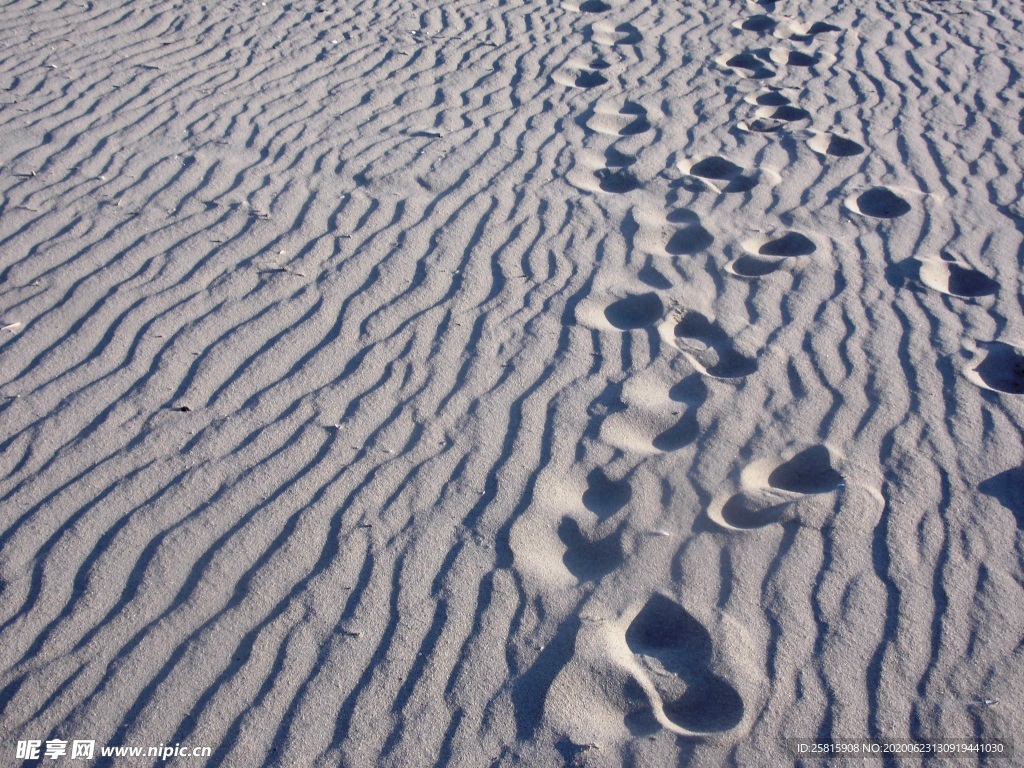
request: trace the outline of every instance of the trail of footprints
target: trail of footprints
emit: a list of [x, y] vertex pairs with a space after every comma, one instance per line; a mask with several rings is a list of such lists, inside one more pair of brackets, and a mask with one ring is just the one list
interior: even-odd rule
[[[610, 386], [599, 414], [598, 441], [629, 454], [669, 454], [692, 445], [701, 434], [697, 414], [708, 396], [704, 379], [738, 382], [757, 373], [757, 349], [743, 348], [715, 318], [672, 304], [662, 293], [673, 285], [649, 262], [637, 280], [657, 290], [636, 291], [608, 299], [600, 312], [592, 305], [580, 309], [577, 322], [622, 334], [625, 383]], [[640, 670], [632, 684], [643, 705], [623, 714], [632, 732], [641, 734], [652, 721], [689, 735], [705, 735], [735, 729], [745, 717], [744, 701], [730, 682], [714, 673], [712, 639], [707, 629], [675, 600], [657, 592], [643, 606], [625, 628], [625, 641]], [[712, 502], [704, 514], [720, 531], [745, 535], [798, 518], [803, 504], [844, 491], [838, 456], [825, 445], [795, 446], [788, 455], [752, 461], [739, 472], [739, 487]], [[582, 585], [595, 585], [625, 563], [632, 548], [629, 515], [632, 492], [628, 478], [615, 479], [600, 466], [590, 470], [581, 502], [587, 513], [564, 514], [557, 527], [565, 568]], [[716, 55], [714, 63], [737, 77], [770, 82], [782, 68], [814, 69], [831, 65], [835, 57], [801, 47], [842, 31], [826, 21], [805, 22], [773, 16], [774, 2], [753, 2], [762, 11], [734, 23], [734, 28], [746, 34], [774, 38], [785, 45], [755, 47]], [[586, 176], [572, 182], [592, 193], [627, 194], [642, 186], [629, 169], [635, 158], [616, 148], [615, 141], [648, 133], [654, 128], [643, 105], [626, 100], [601, 100], [577, 119], [586, 131], [612, 140]], [[798, 230], [767, 230], [741, 242], [742, 254], [723, 266], [730, 276], [753, 281], [783, 270], [793, 270], [819, 250], [814, 237]], [[778, 185], [785, 181], [770, 170], [743, 167], [723, 155], [686, 157], [676, 163], [685, 189], [719, 195], [747, 195], [760, 185]], [[628, 343], [639, 335], [647, 339], [655, 358], [667, 346], [687, 360], [694, 372], [659, 398], [627, 396], [632, 359]], [[943, 295], [970, 300], [996, 293], [995, 282], [952, 256], [914, 259], [912, 280]], [[666, 213], [662, 227], [653, 226], [638, 240], [656, 257], [685, 258], [707, 251], [715, 240], [693, 212], [683, 208]], [[971, 347], [975, 360], [965, 373], [978, 386], [1001, 393], [1024, 394], [1024, 349], [998, 341]], [[736, 126], [742, 132], [769, 135], [813, 122], [811, 115], [783, 88], [770, 87], [746, 97], [752, 114]], [[895, 220], [912, 212], [911, 202], [897, 189], [881, 186], [860, 190], [845, 200], [845, 209], [865, 219]], [[637, 46], [644, 39], [637, 27], [601, 19], [587, 26], [587, 42], [602, 48]], [[826, 159], [855, 158], [866, 148], [850, 138], [806, 127], [806, 147]], [[557, 83], [574, 89], [609, 85], [607, 60], [597, 55], [586, 64], [574, 64], [553, 76]], [[598, 1], [563, 6], [581, 13], [603, 14], [612, 6]]]

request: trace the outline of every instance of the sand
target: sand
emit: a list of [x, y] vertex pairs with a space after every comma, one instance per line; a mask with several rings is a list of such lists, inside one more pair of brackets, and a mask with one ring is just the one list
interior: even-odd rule
[[[0, 13], [0, 763], [14, 766], [18, 741], [95, 740], [97, 766], [154, 764], [154, 759], [102, 756], [99, 747], [177, 745], [210, 750], [172, 764], [222, 766], [789, 765], [789, 739], [1011, 739], [1024, 729], [1024, 438], [1024, 304], [1021, 300], [1024, 10], [1012, 0], [824, 2], [445, 2], [299, 0], [237, 3], [12, 0]], [[854, 764], [918, 765], [921, 759], [886, 758]]]

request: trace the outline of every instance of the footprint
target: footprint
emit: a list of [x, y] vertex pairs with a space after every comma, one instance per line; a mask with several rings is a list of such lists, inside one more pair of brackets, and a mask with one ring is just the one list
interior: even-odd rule
[[756, 110], [752, 119], [738, 123], [737, 127], [740, 131], [752, 133], [770, 133], [777, 132], [795, 122], [810, 120], [811, 116], [809, 112], [801, 108], [787, 104], [777, 106], [766, 106], [760, 107]]
[[875, 187], [847, 200], [847, 207], [854, 212], [870, 217], [890, 219], [902, 216], [911, 211], [911, 205], [904, 199], [887, 187]]
[[599, 105], [594, 109], [585, 123], [587, 127], [601, 134], [613, 136], [629, 136], [643, 133], [651, 129], [651, 125], [647, 118], [647, 110], [640, 105], [632, 102], [627, 102], [622, 107], [618, 108]]
[[759, 461], [748, 466], [741, 475], [741, 490], [723, 502], [713, 502], [708, 509], [708, 517], [722, 527], [728, 529], [753, 530], [781, 522], [785, 519], [794, 503], [805, 497], [829, 493], [844, 486], [843, 477], [832, 467], [832, 455], [824, 445], [817, 445], [805, 449], [783, 462]]
[[552, 77], [556, 82], [566, 87], [571, 87], [583, 89], [589, 89], [605, 84], [609, 81], [605, 76], [598, 72], [581, 68], [569, 68], [556, 72]]
[[776, 71], [767, 66], [767, 60], [762, 58], [756, 53], [750, 51], [733, 54], [724, 54], [714, 59], [721, 66], [731, 70], [740, 76], [752, 79], [768, 79], [776, 76]]
[[808, 237], [796, 231], [790, 231], [780, 236], [773, 235], [766, 239], [749, 241], [743, 245], [763, 256], [792, 257], [809, 256], [817, 250], [815, 243]]
[[821, 132], [814, 135], [807, 143], [812, 150], [821, 155], [833, 157], [846, 157], [855, 156], [863, 153], [865, 149], [862, 145], [850, 139], [833, 134]]
[[765, 259], [745, 254], [729, 262], [724, 266], [727, 272], [736, 276], [744, 278], [760, 278], [785, 268], [787, 264], [787, 259]]
[[777, 106], [767, 106], [759, 108], [755, 113], [755, 119], [760, 120], [770, 120], [788, 123], [810, 120], [812, 115], [806, 110], [789, 104]]
[[756, 362], [736, 351], [730, 338], [722, 329], [700, 313], [690, 312], [677, 319], [673, 332], [676, 341], [676, 345], [700, 372], [713, 378], [727, 379], [742, 378], [756, 371]]
[[842, 32], [840, 27], [824, 22], [819, 21], [809, 24], [792, 21], [787, 21], [778, 25], [774, 35], [783, 39], [791, 39], [800, 42], [810, 42], [817, 36], [823, 34]]
[[609, 168], [622, 168], [627, 167], [635, 163], [636, 158], [625, 154], [613, 147], [609, 147], [604, 153], [605, 163]]
[[589, 473], [587, 477], [588, 486], [582, 497], [583, 505], [602, 521], [614, 515], [628, 504], [632, 496], [632, 489], [628, 482], [622, 481], [615, 481], [609, 478], [602, 469], [596, 468]]
[[820, 53], [806, 53], [801, 51], [784, 48], [772, 48], [769, 54], [769, 59], [778, 65], [805, 68], [809, 68], [821, 63], [830, 63], [832, 58]]
[[631, 622], [625, 633], [626, 643], [650, 681], [642, 686], [650, 697], [650, 704], [656, 715], [660, 712], [670, 724], [689, 734], [707, 734], [728, 731], [740, 723], [744, 714], [744, 702], [733, 686], [711, 671], [714, 658], [711, 636], [701, 623], [671, 599], [656, 593]]
[[985, 275], [951, 259], [939, 258], [919, 258], [918, 278], [925, 286], [943, 294], [960, 298], [969, 299], [995, 294], [998, 286], [994, 280]]
[[763, 134], [777, 132], [787, 126], [785, 121], [769, 118], [760, 118], [756, 117], [748, 121], [741, 121], [736, 126], [739, 131], [749, 133], [761, 133]]
[[731, 527], [743, 530], [750, 530], [763, 527], [780, 522], [792, 502], [789, 498], [782, 499], [766, 494], [750, 494], [738, 493], [731, 497], [722, 507], [720, 513], [723, 520]]
[[[695, 158], [686, 158], [676, 163], [679, 170], [688, 176], [700, 179], [703, 184], [718, 193], [739, 193], [751, 191], [767, 173], [762, 171], [744, 168], [721, 156], [710, 156], [699, 159]], [[778, 183], [777, 174], [770, 174], [769, 181], [773, 184]]]
[[605, 316], [608, 322], [614, 327], [621, 330], [632, 330], [655, 325], [664, 316], [665, 308], [660, 298], [654, 291], [642, 294], [634, 295], [619, 300], [606, 307]]
[[978, 490], [987, 495], [996, 499], [1008, 510], [1013, 514], [1018, 530], [1024, 529], [1024, 468], [1015, 467], [998, 474], [984, 481], [978, 485]]
[[606, 46], [615, 46], [619, 45], [630, 46], [635, 46], [643, 41], [643, 36], [637, 28], [631, 24], [627, 23], [616, 25], [612, 23], [602, 21], [592, 25], [589, 32], [590, 39], [596, 44]]
[[667, 254], [675, 256], [692, 256], [709, 248], [714, 243], [714, 236], [698, 222], [680, 229], [676, 230], [665, 245], [665, 250]]
[[843, 478], [832, 466], [830, 452], [824, 445], [817, 445], [805, 449], [774, 469], [767, 477], [769, 486], [776, 489], [803, 494], [816, 494], [832, 492], [842, 484]]
[[696, 410], [692, 408], [686, 411], [675, 425], [657, 435], [652, 442], [653, 447], [662, 452], [674, 452], [692, 444], [700, 434], [700, 427], [696, 417]]
[[1024, 349], [1004, 342], [994, 341], [979, 345], [988, 352], [979, 362], [965, 371], [968, 378], [979, 387], [998, 392], [1017, 395], [1024, 394]]
[[745, 97], [746, 102], [760, 106], [772, 106], [777, 107], [792, 104], [792, 100], [780, 91], [773, 89]]
[[621, 537], [625, 525], [624, 521], [616, 531], [601, 539], [595, 539], [584, 534], [576, 520], [568, 516], [564, 516], [558, 528], [558, 536], [566, 548], [563, 558], [564, 565], [580, 582], [597, 581], [620, 566], [625, 561]]
[[[659, 377], [633, 376], [622, 389], [612, 407], [603, 409], [603, 413], [594, 413], [602, 419], [596, 434], [600, 441], [619, 450], [639, 455], [653, 455], [676, 451], [692, 444], [701, 433], [696, 414], [707, 399], [707, 389], [699, 374], [695, 373], [667, 389]], [[598, 492], [596, 488], [590, 497], [593, 504]], [[620, 496], [614, 498], [616, 503], [621, 500]]]
[[602, 0], [585, 0], [582, 2], [563, 2], [562, 7], [567, 10], [574, 12], [585, 13], [602, 13], [611, 10], [612, 6]]
[[610, 147], [601, 154], [590, 151], [582, 151], [575, 156], [576, 164], [566, 175], [566, 180], [575, 187], [590, 193], [601, 192], [617, 194], [627, 193], [641, 187], [641, 181], [628, 168], [635, 163], [635, 159]]
[[812, 240], [799, 232], [792, 231], [779, 235], [778, 233], [746, 241], [741, 245], [748, 253], [726, 264], [726, 270], [732, 274], [742, 277], [754, 278], [763, 276], [787, 267], [791, 265], [792, 260], [811, 255], [816, 252], [817, 246]]
[[605, 192], [618, 194], [625, 193], [638, 189], [641, 185], [637, 177], [627, 170], [621, 169], [616, 170], [608, 169], [603, 169], [596, 172], [595, 175], [598, 180], [598, 185], [599, 189]]
[[764, 34], [773, 31], [779, 23], [776, 19], [766, 14], [759, 14], [733, 23], [733, 28], [745, 31], [753, 32], [759, 34]]

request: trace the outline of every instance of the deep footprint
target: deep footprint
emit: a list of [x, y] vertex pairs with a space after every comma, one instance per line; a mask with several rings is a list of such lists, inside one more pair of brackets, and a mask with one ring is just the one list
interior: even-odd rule
[[742, 30], [762, 34], [771, 32], [776, 28], [778, 24], [777, 20], [770, 16], [765, 14], [761, 14], [746, 19], [740, 22], [737, 22], [735, 26]]
[[581, 498], [585, 507], [601, 520], [607, 519], [626, 506], [632, 497], [632, 489], [626, 481], [615, 481], [609, 478], [602, 469], [596, 468], [589, 473], [587, 477], [588, 487]]
[[553, 80], [563, 86], [587, 89], [599, 86], [607, 83], [608, 79], [598, 72], [586, 70], [574, 69], [569, 69], [557, 72], [553, 76]]
[[715, 238], [704, 227], [698, 224], [694, 224], [673, 233], [665, 247], [666, 253], [676, 256], [684, 255], [689, 256], [702, 252], [713, 244]]
[[653, 446], [658, 450], [668, 452], [679, 450], [693, 443], [700, 434], [700, 429], [694, 410], [690, 408], [680, 419], [678, 423], [656, 436], [653, 441]]
[[896, 218], [904, 215], [912, 210], [910, 204], [890, 190], [883, 187], [876, 187], [862, 193], [856, 198], [855, 209], [862, 214], [875, 218]]
[[585, 125], [592, 130], [605, 135], [616, 136], [629, 136], [641, 134], [651, 129], [651, 125], [647, 118], [647, 110], [640, 105], [632, 102], [628, 102], [615, 112], [611, 112], [600, 109], [594, 110], [586, 120]]
[[621, 330], [632, 330], [656, 324], [664, 315], [664, 306], [659, 296], [654, 292], [630, 296], [615, 302], [605, 309], [605, 317], [612, 326]]
[[596, 581], [609, 573], [622, 564], [624, 557], [621, 541], [621, 535], [624, 523], [613, 533], [602, 539], [595, 540], [585, 535], [577, 522], [572, 518], [567, 516], [562, 519], [558, 529], [559, 538], [566, 547], [563, 562], [568, 570], [581, 582]]
[[838, 32], [842, 31], [840, 27], [824, 22], [818, 21], [809, 26], [798, 24], [789, 24], [789, 39], [801, 42], [811, 42], [816, 35]]
[[743, 255], [726, 265], [728, 271], [740, 277], [751, 278], [759, 278], [778, 271], [785, 262], [785, 259], [764, 259], [749, 255]]
[[626, 193], [638, 189], [641, 185], [639, 180], [631, 173], [621, 169], [613, 171], [609, 169], [603, 169], [595, 174], [598, 179], [599, 188], [603, 191], [616, 194]]
[[753, 79], [770, 79], [776, 75], [775, 71], [766, 65], [765, 61], [753, 53], [744, 52], [731, 56], [723, 57], [719, 63], [745, 77]]
[[687, 167], [686, 162], [680, 163], [680, 168], [683, 172], [709, 182], [726, 182], [721, 186], [710, 184], [717, 191], [723, 193], [738, 193], [750, 191], [757, 183], [758, 179], [756, 174], [720, 156], [712, 156], [700, 160]]
[[600, 45], [611, 46], [620, 45], [635, 46], [643, 41], [643, 37], [639, 30], [631, 24], [625, 23], [616, 26], [606, 22], [599, 22], [590, 27], [590, 39]]
[[810, 255], [816, 251], [816, 245], [807, 237], [797, 232], [788, 232], [783, 236], [765, 243], [758, 250], [758, 254], [765, 256], [788, 257], [796, 257]]
[[843, 478], [832, 466], [830, 453], [825, 446], [820, 445], [807, 448], [773, 470], [768, 477], [768, 482], [771, 487], [781, 490], [804, 494], [815, 494], [831, 492], [843, 484]]
[[735, 528], [749, 530], [760, 528], [779, 522], [786, 510], [792, 502], [788, 500], [780, 502], [770, 497], [758, 497], [740, 493], [730, 498], [721, 509], [722, 519], [729, 525]]
[[707, 375], [717, 378], [741, 378], [756, 371], [756, 362], [740, 354], [733, 348], [732, 341], [722, 329], [698, 312], [690, 312], [678, 321], [674, 330], [675, 339], [682, 341], [684, 346]]
[[815, 136], [807, 142], [810, 148], [819, 154], [832, 157], [849, 157], [861, 154], [865, 151], [864, 147], [855, 141], [837, 135], [821, 133]]
[[950, 296], [968, 299], [995, 294], [999, 285], [994, 280], [979, 272], [951, 261], [939, 260], [922, 260], [919, 267], [919, 281], [931, 289]]
[[1024, 350], [1002, 342], [992, 342], [986, 345], [989, 351], [985, 358], [973, 370], [983, 386], [995, 391], [1017, 395], [1024, 394]]
[[989, 478], [978, 485], [978, 490], [1000, 502], [1005, 508], [1013, 514], [1018, 530], [1024, 529], [1024, 468], [1014, 467]]
[[729, 730], [739, 724], [744, 715], [744, 704], [738, 692], [727, 682], [710, 671], [713, 655], [712, 637], [701, 624], [683, 608], [664, 595], [656, 594], [651, 598], [625, 631], [627, 645], [647, 670], [661, 699], [665, 716], [678, 727], [692, 733], [715, 733]]

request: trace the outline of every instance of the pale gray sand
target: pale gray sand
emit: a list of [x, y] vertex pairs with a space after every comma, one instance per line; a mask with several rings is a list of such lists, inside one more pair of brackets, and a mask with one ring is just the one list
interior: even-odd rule
[[[782, 765], [791, 739], [1013, 739], [1024, 726], [1022, 525], [1024, 521], [1024, 304], [1021, 299], [1023, 10], [1011, 0], [841, 3], [405, 2], [134, 3], [14, 1], [0, 9], [0, 760], [13, 765], [18, 741], [95, 740], [98, 745], [209, 747], [213, 754], [178, 765]], [[145, 760], [99, 756], [96, 765], [145, 765]]]

